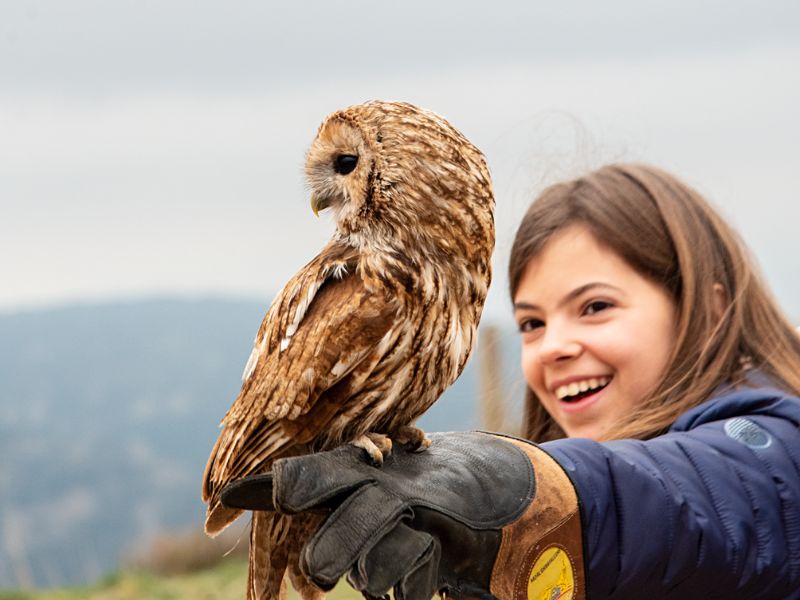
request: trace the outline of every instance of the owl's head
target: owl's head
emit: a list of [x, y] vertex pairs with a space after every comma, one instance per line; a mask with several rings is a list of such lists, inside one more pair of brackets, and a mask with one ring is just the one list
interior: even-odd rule
[[429, 235], [432, 240], [447, 240], [455, 234], [477, 235], [479, 230], [484, 234], [491, 228], [494, 203], [488, 170], [482, 154], [459, 132], [440, 116], [406, 103], [373, 101], [335, 112], [324, 120], [307, 154], [305, 170], [310, 188], [312, 209], [317, 212], [326, 208], [332, 209], [339, 234], [353, 240], [384, 240], [391, 238]]
[[305, 170], [311, 190], [311, 206], [314, 213], [330, 208], [334, 213], [336, 222], [350, 221], [366, 205], [376, 162], [379, 140], [377, 132], [356, 117], [351, 109], [332, 114], [322, 124], [307, 154]]

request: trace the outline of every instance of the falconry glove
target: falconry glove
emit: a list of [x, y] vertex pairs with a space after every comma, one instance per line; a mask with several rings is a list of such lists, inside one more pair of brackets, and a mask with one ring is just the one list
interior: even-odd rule
[[222, 493], [222, 502], [231, 507], [293, 514], [308, 511], [324, 511], [330, 514], [302, 551], [300, 568], [321, 589], [331, 589], [345, 573], [351, 585], [369, 598], [383, 598], [392, 590], [398, 600], [427, 600], [438, 592], [457, 598], [537, 599], [541, 598], [580, 599], [585, 597], [581, 525], [576, 492], [561, 467], [546, 453], [529, 442], [483, 433], [430, 434], [431, 446], [421, 453], [395, 447], [380, 469], [368, 463], [363, 451], [349, 444], [332, 451], [277, 460], [270, 474], [253, 476], [229, 484]]

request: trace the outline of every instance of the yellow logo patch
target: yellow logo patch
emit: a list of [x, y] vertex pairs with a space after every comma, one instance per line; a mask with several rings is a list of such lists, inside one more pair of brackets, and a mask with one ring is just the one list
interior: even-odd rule
[[569, 556], [561, 546], [551, 545], [542, 551], [534, 563], [529, 575], [527, 596], [528, 600], [572, 600], [575, 589], [575, 583], [573, 569]]

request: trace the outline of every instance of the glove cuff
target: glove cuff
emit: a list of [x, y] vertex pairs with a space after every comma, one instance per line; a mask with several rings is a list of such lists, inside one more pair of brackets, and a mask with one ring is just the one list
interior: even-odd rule
[[527, 455], [534, 469], [536, 482], [535, 497], [523, 515], [519, 519], [503, 528], [501, 545], [492, 571], [490, 590], [495, 597], [505, 600], [538, 600], [542, 598], [565, 600], [584, 600], [586, 596], [582, 528], [577, 494], [570, 480], [560, 465], [540, 448], [525, 441], [507, 437], [508, 442], [516, 446]]

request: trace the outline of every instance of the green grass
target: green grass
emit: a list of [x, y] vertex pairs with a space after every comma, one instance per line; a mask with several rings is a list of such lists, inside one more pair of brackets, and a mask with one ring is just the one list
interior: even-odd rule
[[[228, 560], [214, 568], [191, 574], [171, 576], [158, 576], [142, 572], [123, 572], [106, 577], [97, 583], [86, 587], [28, 591], [0, 591], [0, 600], [243, 600], [245, 596], [245, 586], [247, 575], [247, 563], [242, 560]], [[342, 582], [328, 596], [328, 600], [359, 600], [362, 596]], [[291, 590], [289, 594], [289, 600], [295, 600], [299, 597]]]

